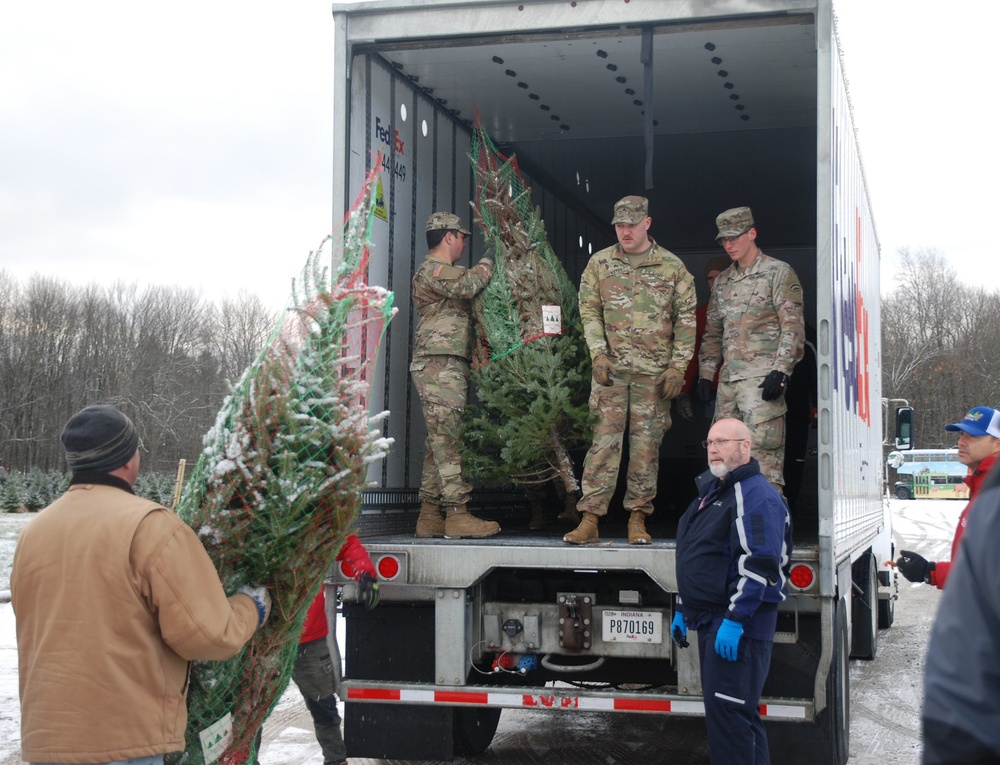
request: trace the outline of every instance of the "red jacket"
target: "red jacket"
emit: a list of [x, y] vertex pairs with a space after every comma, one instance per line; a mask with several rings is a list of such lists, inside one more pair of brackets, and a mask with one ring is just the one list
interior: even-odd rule
[[940, 589], [944, 588], [952, 564], [956, 558], [961, 540], [968, 522], [968, 517], [976, 496], [987, 474], [998, 457], [991, 455], [982, 460], [976, 469], [963, 479], [970, 491], [970, 498], [960, 516], [956, 529], [953, 541], [950, 561], [939, 561], [934, 564], [934, 568], [930, 573], [930, 583]]
[[[377, 578], [376, 570], [366, 549], [358, 538], [353, 534], [348, 536], [336, 557], [336, 561], [345, 561], [345, 573], [352, 574], [357, 580], [363, 573]], [[324, 638], [328, 633], [328, 624], [325, 611], [325, 587], [321, 587], [307, 613], [300, 642], [305, 643]]]
[[[697, 305], [695, 314], [696, 320], [696, 339], [693, 356], [685, 373], [685, 381], [681, 392], [688, 393], [693, 391], [699, 378], [699, 353], [705, 329], [708, 303]], [[721, 363], [712, 381], [712, 390], [717, 390]]]

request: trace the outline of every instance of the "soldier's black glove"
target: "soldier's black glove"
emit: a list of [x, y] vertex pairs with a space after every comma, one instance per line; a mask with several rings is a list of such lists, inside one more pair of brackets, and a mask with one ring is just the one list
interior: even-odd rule
[[682, 393], [673, 400], [679, 417], [689, 422], [693, 422], [695, 418], [693, 406], [688, 393]]
[[766, 376], [764, 380], [758, 387], [762, 389], [762, 400], [769, 401], [780, 398], [785, 392], [789, 378], [786, 374], [777, 370], [773, 370]]
[[924, 557], [914, 552], [905, 550], [900, 550], [900, 556], [896, 561], [896, 566], [899, 571], [907, 580], [917, 583], [930, 583], [931, 572], [935, 569], [935, 563], [927, 561]]
[[369, 574], [361, 574], [358, 580], [358, 602], [364, 604], [366, 608], [371, 609], [375, 608], [380, 602], [380, 598], [379, 585], [376, 579]]
[[713, 390], [711, 380], [702, 378], [697, 381], [696, 388], [696, 395], [702, 402], [708, 404], [715, 400], [716, 396], [716, 391]]

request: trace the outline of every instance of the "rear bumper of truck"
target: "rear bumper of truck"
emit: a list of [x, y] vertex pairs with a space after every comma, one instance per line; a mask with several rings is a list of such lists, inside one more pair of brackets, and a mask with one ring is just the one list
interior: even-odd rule
[[[573, 687], [521, 687], [517, 689], [475, 688], [464, 686], [446, 687], [414, 683], [379, 683], [348, 681], [342, 682], [343, 699], [348, 703], [381, 703], [481, 707], [561, 711], [646, 713], [691, 716], [704, 716], [704, 705], [700, 698], [668, 693], [661, 693], [584, 690]], [[794, 699], [762, 698], [760, 706], [761, 717], [791, 721], [807, 721], [814, 718], [814, 705], [810, 700]]]

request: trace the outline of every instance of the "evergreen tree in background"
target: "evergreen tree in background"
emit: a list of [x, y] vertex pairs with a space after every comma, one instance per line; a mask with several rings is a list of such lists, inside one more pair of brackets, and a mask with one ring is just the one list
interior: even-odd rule
[[[576, 291], [548, 241], [539, 210], [531, 202], [531, 192], [517, 166], [516, 157], [503, 157], [480, 125], [475, 128], [470, 156], [475, 170], [477, 193], [474, 216], [493, 252], [494, 274], [488, 286], [472, 301], [476, 336], [472, 374], [480, 404], [468, 410], [464, 438], [466, 463], [470, 474], [487, 483], [515, 483], [524, 485], [532, 496], [540, 485], [553, 481], [573, 514], [580, 487], [570, 452], [587, 444], [591, 433], [588, 400], [591, 369], [582, 333]], [[541, 525], [536, 511], [532, 527]]]
[[4, 482], [0, 486], [0, 508], [5, 512], [18, 512], [23, 506], [23, 478], [19, 472], [11, 471]]

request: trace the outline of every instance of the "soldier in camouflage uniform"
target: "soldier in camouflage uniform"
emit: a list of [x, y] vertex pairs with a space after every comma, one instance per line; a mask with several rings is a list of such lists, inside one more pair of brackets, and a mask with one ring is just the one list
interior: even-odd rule
[[739, 207], [724, 211], [716, 219], [719, 240], [733, 263], [719, 275], [711, 294], [699, 356], [698, 397], [707, 402], [712, 400], [711, 381], [721, 365], [715, 419], [736, 418], [746, 423], [752, 432], [753, 452], [763, 473], [780, 493], [784, 484], [783, 471], [785, 440], [785, 391], [794, 366], [803, 357], [805, 336], [802, 289], [798, 277], [789, 265], [766, 255], [757, 247], [754, 221], [749, 207]]
[[629, 426], [629, 458], [625, 507], [629, 512], [628, 537], [631, 544], [648, 544], [652, 540], [645, 528], [646, 517], [652, 513], [658, 472], [659, 448], [664, 434], [670, 427], [670, 401], [680, 393], [694, 346], [696, 293], [694, 280], [680, 260], [649, 237], [648, 199], [629, 195], [615, 204], [613, 221], [619, 243], [592, 256], [581, 278], [579, 304], [585, 337], [594, 367], [590, 407], [596, 418], [592, 445], [585, 459], [581, 498], [577, 506], [583, 517], [577, 528], [563, 537], [565, 542], [584, 545], [598, 541], [597, 518], [606, 514], [617, 483], [625, 428]]
[[477, 538], [490, 536], [500, 531], [497, 522], [479, 520], [466, 509], [472, 487], [464, 480], [459, 445], [462, 411], [467, 403], [472, 345], [471, 299], [488, 285], [494, 264], [486, 257], [469, 269], [454, 264], [461, 258], [469, 231], [463, 227], [457, 215], [437, 211], [428, 218], [425, 228], [429, 254], [412, 279], [413, 305], [417, 315], [414, 357], [409, 369], [423, 409], [427, 430], [420, 494], [421, 506], [416, 529], [416, 537]]

